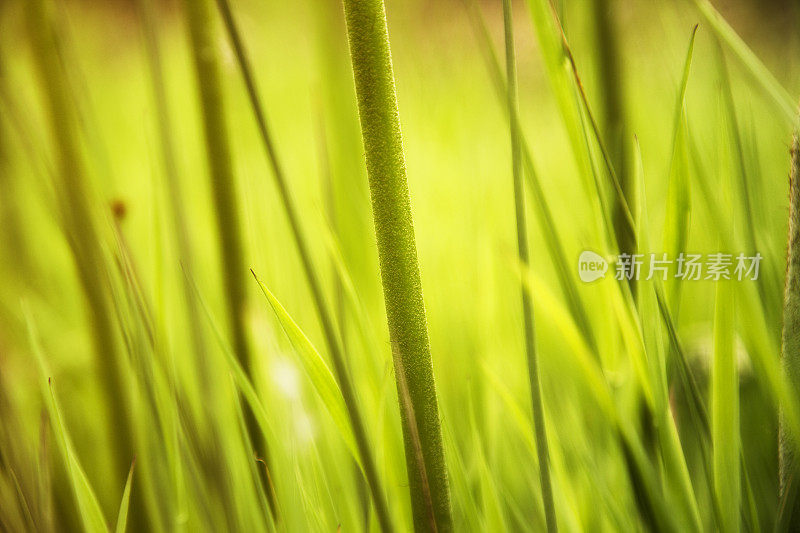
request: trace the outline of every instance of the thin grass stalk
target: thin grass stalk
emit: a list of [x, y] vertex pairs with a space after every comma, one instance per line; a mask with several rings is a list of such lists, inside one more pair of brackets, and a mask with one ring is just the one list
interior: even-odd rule
[[100, 232], [90, 202], [91, 195], [86, 181], [87, 173], [81, 154], [77, 127], [72, 113], [73, 103], [65, 76], [55, 51], [54, 30], [51, 20], [50, 5], [46, 0], [35, 0], [29, 4], [28, 19], [38, 73], [44, 92], [46, 109], [56, 151], [56, 183], [63, 222], [88, 307], [97, 367], [105, 397], [108, 401], [107, 410], [114, 425], [112, 430], [116, 471], [120, 478], [124, 477], [134, 453], [132, 446], [134, 432], [132, 419], [128, 414], [127, 387], [123, 354], [117, 342], [113, 307], [109, 299], [110, 283], [107, 261], [102, 250]]
[[784, 117], [787, 123], [793, 123], [796, 119], [796, 103], [789, 93], [753, 52], [750, 48], [714, 7], [710, 0], [691, 0], [713, 30], [741, 64], [756, 85], [760, 87], [771, 100]]
[[382, 0], [344, 0], [345, 16], [364, 147], [385, 303], [403, 424], [404, 443], [415, 527], [417, 531], [450, 531], [452, 527], [449, 489], [423, 297], [406, 173], [385, 8]]
[[[793, 139], [791, 151], [791, 166], [789, 180], [789, 209], [787, 265], [783, 305], [782, 356], [782, 364], [794, 391], [800, 390], [800, 139], [796, 133]], [[780, 492], [783, 503], [782, 507], [788, 507], [796, 519], [800, 503], [797, 487], [797, 454], [798, 436], [788, 431], [785, 421], [781, 418], [779, 456]], [[789, 501], [788, 495], [792, 496], [793, 501]]]
[[[531, 149], [523, 131], [519, 127], [517, 131], [523, 159], [523, 176], [527, 181], [536, 203], [535, 214], [539, 223], [551, 260], [556, 268], [559, 284], [566, 297], [570, 312], [595, 357], [599, 362], [599, 353], [584, 304], [577, 292], [561, 238], [557, 230], [552, 213], [548, 204], [535, 167]], [[510, 110], [507, 104], [507, 83], [489, 33], [485, 18], [475, 0], [465, 0], [474, 31], [481, 42], [481, 50], [490, 73], [498, 100], [502, 104], [504, 112], [514, 111], [516, 120], [519, 124], [519, 114], [517, 109]]]
[[[515, 207], [515, 218], [519, 261], [525, 269], [530, 263], [522, 163], [518, 116], [518, 96], [513, 22], [511, 0], [503, 0], [503, 5], [507, 87], [507, 99], [510, 121], [510, 128], [512, 167]], [[524, 326], [525, 345], [528, 367], [534, 426], [539, 467], [541, 490], [547, 528], [550, 533], [558, 531], [550, 475], [550, 463], [535, 341], [535, 326], [531, 296], [522, 283], [521, 296]]]
[[217, 4], [221, 13], [228, 36], [231, 41], [238, 64], [243, 77], [248, 95], [256, 120], [260, 135], [270, 163], [281, 200], [302, 265], [333, 364], [335, 373], [348, 413], [357, 447], [361, 456], [365, 479], [369, 487], [379, 524], [383, 531], [393, 531], [393, 527], [378, 473], [373, 453], [370, 445], [355, 391], [337, 333], [337, 325], [325, 301], [324, 292], [303, 231], [297, 209], [289, 191], [288, 182], [271, 136], [263, 106], [259, 97], [252, 69], [230, 7], [228, 0], [218, 0]]

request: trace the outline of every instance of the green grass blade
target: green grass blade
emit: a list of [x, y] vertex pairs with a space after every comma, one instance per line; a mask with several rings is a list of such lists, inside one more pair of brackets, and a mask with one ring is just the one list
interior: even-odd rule
[[741, 498], [738, 372], [734, 343], [734, 333], [736, 329], [734, 320], [735, 310], [732, 289], [726, 285], [730, 282], [719, 281], [717, 285], [714, 328], [714, 348], [711, 395], [714, 486], [723, 511], [721, 527], [723, 531], [738, 531], [739, 523]]
[[[277, 509], [273, 509], [269, 500], [277, 501], [274, 492], [274, 487], [269, 468], [263, 459], [258, 458], [254, 461], [248, 461], [249, 468], [257, 494], [261, 510], [270, 509], [272, 515], [263, 517], [269, 527], [270, 531], [275, 531], [275, 522], [271, 517], [280, 515]], [[235, 377], [231, 375], [231, 380], [235, 390], [238, 391], [234, 395], [234, 400], [237, 419], [241, 433], [244, 439], [249, 439], [247, 428], [247, 423], [246, 412], [241, 402], [238, 384]], [[268, 482], [265, 487], [261, 481], [262, 477], [260, 470], [263, 466]], [[252, 447], [252, 443], [247, 443], [248, 447]], [[269, 497], [267, 491], [272, 493]]]
[[125, 486], [122, 497], [117, 517], [115, 529], [115, 533], [125, 533], [127, 526], [131, 491], [135, 464], [135, 459], [132, 463]]
[[793, 124], [796, 119], [796, 105], [794, 100], [787, 91], [778, 81], [716, 9], [709, 0], [693, 0], [694, 4], [718, 36], [730, 49], [750, 75], [755, 83], [761, 87], [784, 116], [788, 123]]
[[107, 533], [109, 529], [101, 507], [94, 491], [76, 454], [69, 434], [64, 422], [55, 394], [49, 370], [32, 321], [26, 310], [26, 317], [29, 341], [38, 366], [41, 386], [41, 392], [56, 440], [58, 448], [66, 469], [73, 494], [77, 505], [79, 517], [84, 528], [89, 533]]
[[175, 243], [182, 268], [189, 276], [181, 276], [183, 292], [190, 329], [190, 339], [199, 364], [201, 377], [205, 382], [206, 389], [210, 387], [211, 371], [207, 367], [208, 356], [205, 351], [204, 336], [200, 328], [201, 316], [189, 281], [194, 275], [196, 263], [195, 254], [190, 241], [189, 223], [187, 219], [184, 190], [180, 182], [174, 138], [174, 128], [171, 118], [166, 88], [164, 60], [162, 56], [163, 40], [159, 35], [157, 21], [158, 17], [153, 0], [137, 0], [137, 11], [142, 25], [150, 77], [152, 98], [155, 105], [161, 158], [175, 239]]
[[[684, 103], [698, 26], [695, 26], [690, 37], [683, 68], [683, 72], [674, 110], [673, 136], [666, 203], [666, 207], [663, 237], [663, 249], [672, 259], [685, 251], [688, 239], [691, 211], [691, 198], [687, 139], [688, 132]], [[675, 313], [679, 312], [680, 290], [680, 280], [671, 278], [666, 281], [666, 291], [670, 308]]]
[[261, 280], [253, 273], [255, 279], [284, 331], [294, 347], [302, 367], [327, 410], [345, 442], [359, 466], [363, 468], [360, 455], [348, 420], [347, 410], [339, 388], [333, 374], [315, 347], [277, 299]]
[[232, 337], [235, 353], [243, 367], [250, 373], [250, 353], [244, 321], [246, 300], [244, 254], [244, 249], [239, 221], [239, 209], [228, 130], [226, 105], [223, 96], [222, 75], [211, 0], [188, 0], [184, 2], [193, 54], [204, 136], [220, 249], [221, 270], [224, 284], [229, 332]]
[[569, 309], [587, 342], [597, 358], [597, 342], [592, 330], [585, 304], [578, 293], [574, 280], [574, 274], [566, 255], [563, 240], [557, 228], [554, 216], [543, 190], [530, 147], [522, 128], [518, 109], [509, 107], [506, 102], [506, 81], [491, 39], [485, 19], [475, 0], [467, 0], [467, 6], [474, 31], [478, 39], [494, 86], [498, 101], [502, 105], [504, 112], [513, 112], [517, 126], [516, 130], [521, 148], [524, 171], [523, 175], [534, 198], [535, 206], [533, 212], [536, 217], [549, 252], [548, 256], [553, 263], [557, 274], [560, 288], [566, 297]]
[[[618, 42], [622, 32], [616, 31], [616, 21], [612, 19], [612, 3], [605, 0], [591, 0], [597, 52], [597, 64], [596, 71], [599, 81], [602, 105], [601, 114], [604, 138], [617, 174], [622, 191], [632, 212], [635, 210], [635, 192], [633, 188], [633, 178], [629, 172], [627, 159], [630, 148], [630, 141], [625, 123], [625, 112], [626, 101], [623, 89], [623, 77], [621, 73], [621, 56]], [[633, 254], [636, 246], [634, 230], [626, 223], [624, 209], [615, 203], [614, 224], [616, 238], [621, 252]], [[563, 16], [556, 15], [559, 20], [563, 20]], [[631, 283], [632, 290], [636, 284]]]
[[104, 405], [110, 416], [119, 420], [112, 432], [117, 463], [120, 473], [128, 470], [128, 463], [133, 452], [133, 422], [127, 414], [129, 411], [124, 353], [116, 340], [117, 320], [109, 295], [111, 281], [110, 264], [104, 249], [105, 241], [93, 202], [96, 198], [95, 191], [89, 186], [87, 168], [81, 149], [80, 136], [74, 109], [74, 96], [71, 92], [67, 77], [59, 60], [53, 5], [49, 0], [34, 0], [26, 11], [40, 81], [45, 90], [47, 118], [52, 131], [56, 154], [56, 191], [64, 228], [86, 300], [89, 320], [92, 325], [95, 361], [107, 401]]
[[[535, 32], [540, 53], [544, 63], [551, 91], [555, 98], [569, 137], [571, 149], [578, 165], [584, 176], [589, 174], [591, 165], [582, 138], [581, 110], [576, 106], [573, 96], [571, 75], [565, 54], [560, 28], [557, 23], [557, 17], [553, 10], [549, 0], [527, 0], [530, 16]], [[589, 183], [586, 181], [587, 191], [591, 192]]]
[[[783, 327], [781, 351], [782, 365], [785, 370], [796, 400], [798, 387], [800, 382], [800, 325], [800, 138], [795, 132], [791, 153], [791, 166], [789, 188], [789, 197], [790, 201], [788, 231], [788, 251], [783, 310]], [[782, 419], [781, 428], [780, 455], [780, 488], [782, 496], [788, 493], [789, 480], [793, 480], [793, 484], [797, 485], [798, 467], [797, 455], [800, 438], [791, 426], [787, 426], [786, 421]], [[795, 500], [786, 502], [782, 507], [789, 507], [796, 517], [799, 504], [796, 486], [794, 486]]]
[[301, 226], [299, 214], [290, 193], [287, 180], [269, 129], [264, 108], [259, 97], [254, 74], [228, 0], [217, 0], [217, 4], [234, 51], [237, 63], [244, 80], [248, 97], [273, 174], [283, 208], [288, 220], [292, 234], [312, 296], [313, 302], [321, 324], [336, 376], [352, 427], [352, 431], [358, 450], [363, 473], [369, 488], [380, 526], [385, 531], [393, 530], [393, 526], [365, 428], [355, 391], [347, 367], [344, 350], [337, 335], [335, 321], [327, 305], [319, 275], [314, 264], [306, 237]]
[[[669, 344], [658, 316], [661, 312], [658, 300], [661, 280], [657, 275], [649, 280], [642, 280], [638, 296], [637, 308], [642, 337], [644, 340], [650, 381], [653, 385], [653, 401], [652, 414], [658, 435], [661, 454], [665, 469], [665, 481], [670, 489], [675, 492], [676, 500], [683, 505], [683, 522], [695, 530], [701, 530], [700, 512], [695, 496], [686, 458], [678, 435], [678, 431], [671, 411], [666, 356]], [[647, 253], [650, 242], [646, 194], [643, 168], [637, 142], [636, 149], [636, 187], [639, 196], [637, 200], [637, 226], [639, 231], [637, 238], [640, 253]]]

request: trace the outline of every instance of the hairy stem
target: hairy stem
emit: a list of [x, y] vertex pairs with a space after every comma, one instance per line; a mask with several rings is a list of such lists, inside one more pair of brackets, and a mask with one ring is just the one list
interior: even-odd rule
[[[782, 364], [793, 390], [800, 390], [800, 140], [795, 133], [791, 151], [791, 166], [789, 180], [789, 195], [790, 205], [789, 209], [787, 265], [783, 309], [782, 354]], [[783, 503], [796, 514], [798, 506], [796, 486], [797, 482], [797, 436], [790, 433], [783, 420], [781, 420], [779, 457], [780, 471], [780, 491], [782, 499], [786, 499], [787, 494], [791, 491], [795, 501]]]
[[370, 190], [384, 296], [402, 417], [406, 459], [416, 531], [451, 531], [452, 524], [448, 483], [421, 283], [409, 196], [385, 9], [382, 0], [344, 0], [345, 13]]

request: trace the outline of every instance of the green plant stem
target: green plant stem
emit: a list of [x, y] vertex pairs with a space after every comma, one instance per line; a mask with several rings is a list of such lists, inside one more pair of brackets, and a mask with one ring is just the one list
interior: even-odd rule
[[107, 259], [101, 246], [102, 239], [91, 204], [92, 195], [86, 182], [87, 174], [81, 154], [77, 125], [72, 111], [74, 103], [69, 93], [68, 83], [55, 51], [55, 38], [47, 0], [35, 0], [30, 3], [28, 11], [31, 37], [47, 108], [48, 117], [56, 150], [56, 186], [65, 230], [88, 306], [97, 366], [102, 387], [108, 402], [107, 410], [113, 423], [114, 454], [118, 474], [121, 479], [128, 470], [133, 454], [133, 419], [128, 415], [124, 355], [120, 350], [116, 339], [115, 314], [110, 298], [110, 282]]
[[384, 531], [392, 531], [393, 527], [379, 478], [374, 457], [369, 442], [355, 392], [340, 342], [337, 336], [337, 325], [326, 304], [323, 290], [310, 253], [300, 222], [297, 209], [291, 196], [286, 178], [270, 133], [264, 109], [258, 96], [254, 76], [229, 4], [227, 0], [218, 0], [217, 3], [230, 39], [243, 77], [262, 141], [272, 168], [275, 181], [303, 267], [333, 364], [337, 379], [346, 407], [364, 470], [364, 476], [369, 487], [380, 527]]
[[[515, 218], [519, 259], [524, 268], [528, 268], [530, 262], [528, 242], [521, 150], [518, 117], [518, 96], [512, 10], [511, 0], [503, 0], [504, 29], [506, 58], [507, 98], [510, 121], [510, 131], [515, 210]], [[548, 532], [557, 532], [557, 523], [551, 485], [548, 447], [535, 343], [534, 318], [532, 301], [529, 293], [522, 283], [521, 292], [525, 342], [532, 403], [533, 418], [539, 467], [541, 490]]]
[[[800, 140], [795, 133], [791, 150], [791, 166], [789, 184], [789, 201], [788, 242], [787, 265], [783, 306], [782, 355], [782, 364], [788, 377], [790, 385], [794, 391], [800, 390]], [[784, 421], [781, 419], [779, 456], [780, 474], [780, 497], [785, 498], [787, 492], [796, 481], [798, 467], [797, 456], [798, 436], [790, 433]], [[797, 491], [792, 490], [795, 501], [784, 504], [792, 509], [795, 516], [798, 508]]]
[[345, 15], [363, 139], [386, 310], [402, 416], [406, 458], [415, 527], [418, 531], [450, 531], [452, 527], [449, 490], [420, 275], [407, 181], [385, 10], [383, 0], [344, 0]]

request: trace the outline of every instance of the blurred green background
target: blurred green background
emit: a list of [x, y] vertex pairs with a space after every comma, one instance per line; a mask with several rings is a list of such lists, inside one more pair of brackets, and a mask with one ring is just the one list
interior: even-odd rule
[[[525, 371], [508, 125], [465, 3], [386, 1], [417, 243], [457, 531], [540, 530], [544, 529]], [[157, 407], [135, 408], [137, 461], [132, 511], [152, 530], [270, 529], [259, 506], [235, 412], [230, 374], [210, 323], [201, 324], [212, 372], [212, 392], [202, 387], [182, 285], [184, 280], [161, 158], [157, 121], [140, 19], [133, 1], [98, 2], [54, 0], [51, 14], [76, 123], [92, 207], [110, 256], [124, 249], [150, 314], [158, 348], [136, 350], [135, 334], [117, 339], [130, 356], [133, 405], [146, 405], [152, 388]], [[787, 177], [793, 123], [713, 30], [691, 1], [611, 1], [607, 4], [617, 45], [626, 142], [640, 145], [652, 252], [660, 252], [674, 149], [674, 114], [692, 26], [700, 23], [686, 94], [691, 204], [686, 252], [752, 252], [744, 245], [728, 250], [720, 242], [743, 243], [750, 228], [762, 256], [759, 308], [756, 312], [742, 297], [734, 327], [739, 372], [743, 460], [757, 513], [752, 529], [770, 529], [777, 514], [777, 411], [769, 387], [750, 364], [756, 336], [763, 335], [778, 361], [787, 210]], [[0, 2], [0, 266], [0, 523], [7, 529], [78, 530], [81, 520], [68, 473], [48, 434], [42, 389], [51, 380], [77, 456], [110, 524], [117, 512], [127, 473], [114, 466], [113, 435], [120, 422], [107, 416], [83, 293], [59, 214], [58, 166], [26, 21], [27, 1]], [[401, 531], [412, 528], [402, 440], [356, 104], [341, 5], [337, 1], [265, 2], [233, 1], [280, 154], [330, 301], [338, 311], [343, 342], [394, 519]], [[581, 370], [564, 298], [530, 194], [528, 200], [538, 351], [559, 522], [563, 530], [647, 530], [618, 438]], [[281, 531], [351, 531], [376, 527], [348, 452], [255, 281], [246, 271], [250, 341], [257, 361], [256, 388], [269, 418], [272, 477], [282, 512]], [[626, 418], [639, 425], [631, 384], [638, 380], [620, 324], [613, 279], [585, 285], [577, 279], [577, 256], [586, 249], [612, 256], [584, 167], [574, 153], [525, 3], [514, 4], [521, 121], [545, 195], [597, 342], [601, 375]], [[252, 267], [318, 349], [325, 345], [232, 51], [218, 32], [246, 267]], [[155, 8], [180, 187], [194, 259], [192, 280], [217, 321], [224, 317], [218, 242], [204, 149], [195, 78], [181, 3], [164, 1]], [[800, 8], [794, 1], [717, 1], [714, 5], [792, 96], [800, 86]], [[703, 393], [709, 388], [715, 283], [684, 283], [676, 328]], [[557, 6], [590, 104], [604, 125], [604, 96], [593, 0], [578, 0]], [[667, 364], [669, 398], [704, 530], [716, 528], [694, 428], [687, 423], [675, 368]], [[224, 449], [229, 500], [214, 491], [218, 479], [201, 465], [215, 445]], [[498, 52], [503, 38], [501, 3], [479, 4]], [[161, 379], [137, 373], [136, 353], [160, 361]], [[673, 479], [656, 457], [652, 459], [668, 509]], [[739, 207], [736, 179], [746, 179], [749, 212]], [[38, 340], [49, 371], [45, 377], [36, 362], [31, 337]], [[119, 310], [121, 323], [140, 328], [130, 308]], [[158, 433], [147, 413], [158, 413], [168, 430]], [[732, 128], [725, 93], [730, 88], [737, 124]], [[52, 478], [52, 490], [42, 492], [42, 471]], [[624, 165], [633, 173], [636, 157], [631, 151]], [[215, 417], [204, 414], [207, 404], [220, 405]], [[137, 509], [136, 490], [150, 497]], [[723, 57], [731, 80], [721, 74]]]

